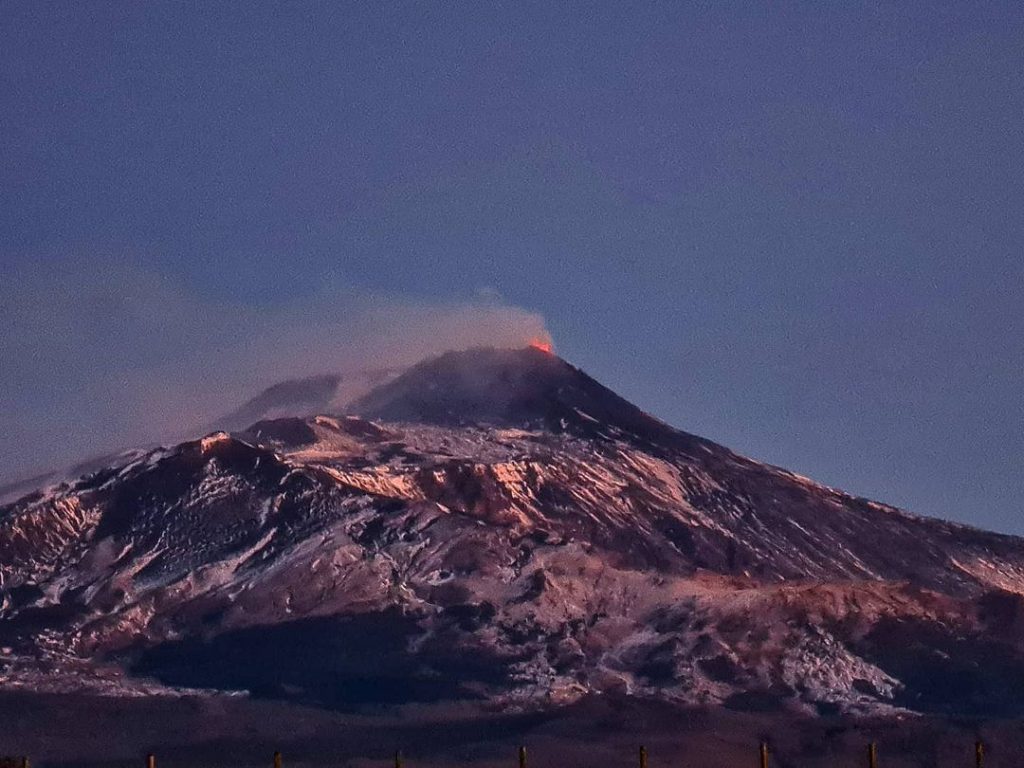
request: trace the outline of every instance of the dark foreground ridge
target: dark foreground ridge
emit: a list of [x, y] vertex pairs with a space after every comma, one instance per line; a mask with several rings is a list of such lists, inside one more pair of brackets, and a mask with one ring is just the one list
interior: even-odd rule
[[[480, 713], [458, 707], [356, 716], [271, 701], [236, 698], [173, 699], [154, 697], [136, 700], [42, 695], [0, 694], [0, 715], [6, 723], [4, 745], [10, 755], [26, 755], [39, 768], [95, 767], [143, 768], [152, 754], [154, 768], [311, 766], [362, 765], [393, 768], [397, 752], [403, 767], [428, 768], [456, 765], [518, 767], [522, 745], [527, 768], [555, 765], [601, 765], [641, 768], [640, 744], [644, 747], [648, 766], [697, 765], [718, 768], [760, 765], [760, 743], [767, 744], [767, 768], [791, 766], [870, 768], [868, 746], [875, 744], [876, 765], [977, 768], [976, 743], [983, 738], [983, 765], [992, 768], [1016, 766], [1024, 749], [1020, 728], [1012, 723], [979, 724], [926, 718], [857, 720], [744, 714], [717, 709], [686, 709], [652, 701], [612, 697], [590, 698], [555, 710], [525, 713]], [[29, 727], [38, 721], [50, 724], [44, 735]]]

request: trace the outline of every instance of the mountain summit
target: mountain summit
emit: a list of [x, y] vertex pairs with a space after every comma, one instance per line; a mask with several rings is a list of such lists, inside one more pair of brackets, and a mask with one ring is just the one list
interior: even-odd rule
[[556, 432], [568, 430], [592, 434], [603, 429], [616, 428], [631, 431], [661, 430], [664, 426], [630, 403], [551, 352], [534, 346], [519, 349], [481, 348], [447, 353], [414, 366], [397, 378], [349, 404], [349, 410], [371, 419], [399, 422], [416, 422], [446, 426], [463, 426], [472, 424], [545, 428]]
[[336, 399], [337, 382], [327, 379], [273, 391], [253, 406], [262, 420], [240, 431], [214, 433], [178, 445], [125, 455], [73, 481], [42, 488], [0, 509], [0, 690], [101, 692], [110, 695], [232, 690], [339, 710], [397, 704], [477, 700], [497, 708], [552, 707], [602, 693], [738, 709], [867, 713], [906, 711], [1002, 715], [1024, 715], [1024, 540], [921, 517], [822, 485], [664, 425], [550, 352], [533, 349], [458, 351], [422, 362], [326, 414], [286, 413], [279, 408]]

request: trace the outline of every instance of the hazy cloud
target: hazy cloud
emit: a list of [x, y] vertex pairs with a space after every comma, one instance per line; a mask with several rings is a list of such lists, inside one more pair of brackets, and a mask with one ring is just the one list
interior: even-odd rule
[[141, 270], [124, 259], [107, 259], [78, 272], [44, 265], [6, 274], [0, 293], [0, 483], [49, 466], [135, 444], [172, 439], [240, 404], [257, 391], [279, 380], [320, 373], [409, 364], [440, 351], [484, 345], [517, 346], [547, 334], [541, 315], [506, 303], [495, 291], [445, 304], [412, 297], [362, 292], [329, 284], [314, 295], [274, 308], [206, 301], [167, 278]]

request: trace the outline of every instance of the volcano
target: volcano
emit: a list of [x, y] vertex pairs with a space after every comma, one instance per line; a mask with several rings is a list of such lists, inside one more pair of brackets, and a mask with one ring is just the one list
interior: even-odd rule
[[0, 690], [129, 696], [213, 696], [229, 693], [335, 711], [453, 702], [521, 712], [571, 706], [598, 696], [747, 711], [875, 715], [907, 712], [995, 717], [1024, 715], [1024, 540], [914, 515], [755, 461], [655, 419], [549, 351], [533, 348], [456, 351], [424, 361], [325, 414], [304, 411], [333, 398], [339, 382], [328, 377], [276, 389], [248, 410], [271, 416], [234, 432], [216, 432], [181, 444], [128, 455], [74, 480], [42, 488], [0, 509], [0, 644], [3, 648]]

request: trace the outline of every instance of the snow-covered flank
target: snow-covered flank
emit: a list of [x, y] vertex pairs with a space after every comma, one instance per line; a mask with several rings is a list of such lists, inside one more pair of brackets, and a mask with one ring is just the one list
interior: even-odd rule
[[[593, 692], [616, 691], [686, 702], [868, 712], [941, 707], [912, 664], [929, 665], [929, 679], [965, 680], [960, 658], [976, 650], [1007, 671], [1007, 681], [1024, 672], [1019, 623], [1024, 611], [1024, 542], [915, 516], [756, 462], [657, 422], [552, 355], [525, 352], [459, 356], [415, 367], [362, 400], [363, 415], [325, 414], [264, 420], [235, 435], [219, 432], [177, 446], [126, 454], [78, 479], [57, 483], [0, 509], [0, 687], [142, 693], [213, 686], [200, 672], [217, 667], [220, 690], [245, 690], [273, 660], [259, 657], [250, 632], [281, 633], [286, 642], [326, 648], [332, 662], [302, 656], [314, 668], [271, 690], [301, 699], [321, 676], [336, 691], [349, 683], [329, 676], [336, 660], [359, 652], [359, 677], [401, 674], [421, 696], [482, 697], [516, 706], [568, 701]], [[1011, 690], [999, 700], [1000, 712], [1024, 710]], [[193, 655], [224, 654], [193, 665]], [[368, 668], [378, 653], [384, 671]]]

